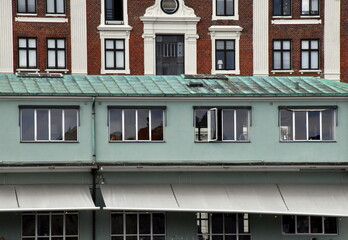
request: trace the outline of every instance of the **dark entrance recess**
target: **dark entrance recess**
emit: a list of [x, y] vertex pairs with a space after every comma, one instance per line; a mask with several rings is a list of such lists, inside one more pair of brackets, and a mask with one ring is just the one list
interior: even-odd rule
[[156, 35], [156, 75], [175, 75], [184, 74], [184, 35]]

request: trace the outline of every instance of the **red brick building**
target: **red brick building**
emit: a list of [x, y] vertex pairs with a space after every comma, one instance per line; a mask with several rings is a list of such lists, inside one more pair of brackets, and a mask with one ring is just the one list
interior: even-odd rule
[[348, 39], [348, 7], [337, 0], [149, 0], [0, 0], [0, 72], [19, 72], [23, 71], [44, 72], [59, 72], [69, 74], [132, 74], [136, 75], [151, 74], [216, 74], [268, 76], [316, 76], [334, 80], [348, 81], [348, 51], [345, 45]]

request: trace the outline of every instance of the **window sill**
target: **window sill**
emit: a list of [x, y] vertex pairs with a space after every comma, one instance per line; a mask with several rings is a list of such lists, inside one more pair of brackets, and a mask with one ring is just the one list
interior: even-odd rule
[[272, 16], [273, 19], [290, 19], [293, 17], [291, 16]]
[[97, 27], [97, 29], [100, 31], [128, 31], [132, 30], [132, 27], [128, 25], [106, 25], [102, 24]]
[[307, 73], [315, 73], [320, 74], [322, 71], [320, 69], [314, 70], [316, 69], [310, 69], [308, 70], [300, 70], [298, 71], [302, 74]]
[[272, 70], [271, 72], [272, 74], [281, 73], [287, 73], [291, 74], [295, 71], [293, 70]]
[[37, 16], [37, 13], [18, 13], [15, 15], [20, 16], [30, 16], [34, 17]]
[[322, 17], [319, 15], [301, 15], [300, 18], [307, 19], [309, 18], [310, 20], [310, 18], [317, 19]]
[[108, 70], [102, 69], [101, 72], [101, 74], [130, 74], [130, 70], [129, 69], [121, 70]]
[[79, 141], [20, 141], [20, 143], [79, 143]]
[[337, 143], [337, 141], [335, 140], [295, 140], [283, 141], [281, 140], [278, 142], [283, 143]]
[[15, 20], [17, 22], [30, 22], [47, 23], [66, 23], [68, 22], [68, 18], [56, 17], [30, 17], [24, 16], [22, 17], [16, 17]]
[[66, 14], [56, 13], [58, 14], [52, 13], [48, 13], [44, 15], [47, 17], [66, 17]]
[[140, 141], [129, 141], [131, 140], [127, 141], [110, 141], [109, 139], [109, 143], [166, 143], [166, 141], [162, 140], [164, 141], [148, 141], [144, 140]]
[[217, 20], [239, 20], [239, 16], [238, 15], [232, 16], [214, 16], [216, 15], [212, 16], [212, 20], [214, 21]]
[[240, 71], [238, 70], [212, 70], [212, 74], [229, 74], [240, 75]]
[[321, 19], [308, 19], [304, 18], [306, 19], [276, 19], [271, 21], [272, 24], [277, 25], [297, 25], [316, 24], [320, 24], [322, 23]]
[[40, 70], [41, 69], [36, 69], [24, 68], [23, 68], [16, 69], [16, 72], [39, 72]]
[[196, 140], [193, 142], [198, 143], [251, 143], [251, 142], [250, 140], [242, 141], [226, 141], [228, 140], [222, 141], [198, 141]]
[[66, 73], [70, 70], [66, 69], [45, 69], [45, 72], [49, 73], [54, 72], [62, 72]]

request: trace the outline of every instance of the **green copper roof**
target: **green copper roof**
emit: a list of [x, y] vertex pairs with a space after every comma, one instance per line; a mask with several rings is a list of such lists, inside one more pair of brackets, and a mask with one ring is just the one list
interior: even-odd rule
[[234, 77], [228, 76], [223, 79], [206, 77], [202, 74], [200, 78], [181, 75], [171, 76], [129, 75], [65, 75], [61, 78], [39, 77], [20, 77], [15, 74], [0, 74], [0, 95], [5, 96], [104, 96], [148, 96], [153, 97], [160, 96], [207, 97], [211, 96], [240, 97], [271, 97], [308, 96], [312, 97], [319, 96], [343, 96], [348, 97], [348, 84], [329, 80], [312, 77]]

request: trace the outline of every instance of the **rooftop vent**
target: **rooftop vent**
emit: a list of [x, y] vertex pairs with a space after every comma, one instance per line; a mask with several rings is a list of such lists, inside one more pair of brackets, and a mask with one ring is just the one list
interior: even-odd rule
[[63, 74], [59, 73], [31, 73], [19, 72], [18, 74], [17, 72], [17, 77], [32, 78], [63, 78]]
[[204, 84], [201, 82], [192, 82], [192, 81], [188, 83], [188, 86], [191, 87], [204, 87]]
[[194, 75], [184, 75], [184, 78], [187, 79], [209, 79], [224, 80], [228, 80], [228, 79], [225, 75], [219, 74], [198, 74]]

